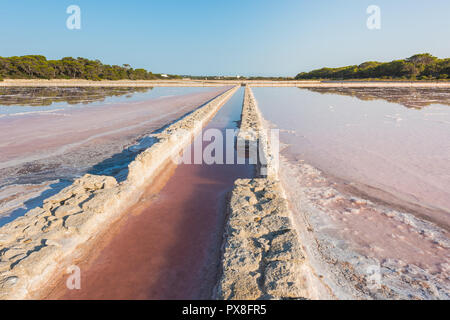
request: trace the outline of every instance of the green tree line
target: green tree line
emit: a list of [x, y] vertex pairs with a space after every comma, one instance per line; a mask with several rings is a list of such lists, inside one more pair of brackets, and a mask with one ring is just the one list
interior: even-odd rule
[[396, 60], [384, 63], [375, 61], [364, 62], [363, 64], [336, 68], [324, 68], [318, 69], [308, 72], [299, 73], [295, 78], [300, 80], [309, 79], [326, 79], [335, 80], [358, 79], [383, 79], [420, 80], [425, 80], [448, 79], [450, 74], [450, 58], [440, 59], [428, 53], [414, 55], [409, 58], [401, 60]]
[[0, 81], [2, 78], [19, 79], [76, 79], [99, 80], [121, 80], [125, 79], [134, 80], [149, 80], [166, 78], [179, 78], [179, 76], [172, 76], [164, 77], [159, 74], [154, 74], [144, 69], [133, 69], [127, 63], [122, 66], [104, 64], [98, 60], [91, 60], [79, 57], [78, 58], [66, 57], [59, 60], [47, 60], [43, 55], [27, 55], [25, 56], [0, 57]]

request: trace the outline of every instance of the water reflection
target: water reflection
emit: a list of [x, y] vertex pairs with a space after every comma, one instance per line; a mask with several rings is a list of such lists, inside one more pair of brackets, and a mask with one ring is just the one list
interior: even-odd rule
[[[450, 127], [449, 90], [383, 89], [318, 89], [300, 90], [292, 88], [255, 88], [254, 92], [264, 117], [280, 129], [280, 141], [289, 146], [284, 153], [289, 159], [302, 160], [327, 174], [343, 180], [362, 191], [388, 203], [394, 202], [408, 208], [415, 208], [432, 221], [437, 221], [448, 228], [450, 224], [450, 175]], [[358, 99], [349, 97], [352, 92]], [[420, 104], [428, 107], [415, 107]]]
[[335, 94], [354, 97], [364, 101], [379, 100], [384, 100], [388, 102], [400, 104], [407, 108], [420, 109], [428, 106], [432, 104], [439, 104], [450, 105], [450, 88], [367, 88], [323, 87], [321, 88], [299, 88], [323, 94]]
[[0, 105], [7, 106], [48, 106], [58, 102], [64, 102], [70, 105], [79, 104], [85, 104], [104, 101], [106, 97], [130, 96], [136, 93], [145, 93], [154, 88], [132, 87], [51, 87], [4, 87], [0, 89]]

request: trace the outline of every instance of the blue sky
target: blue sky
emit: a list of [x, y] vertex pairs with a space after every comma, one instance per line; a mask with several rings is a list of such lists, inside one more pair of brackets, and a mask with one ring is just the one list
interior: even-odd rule
[[[109, 64], [129, 64], [136, 68], [142, 67], [157, 73], [204, 75], [233, 75], [294, 76], [299, 72], [326, 66], [332, 67], [359, 63], [369, 60], [387, 61], [408, 57], [415, 53], [428, 52], [439, 57], [450, 57], [450, 0], [314, 0], [208, 0], [130, 0], [126, 1], [80, 0], [0, 0], [0, 56], [42, 54], [53, 60], [68, 56], [98, 59]], [[81, 30], [70, 30], [66, 28], [66, 8], [73, 3], [81, 8]], [[381, 30], [369, 30], [366, 26], [367, 15], [366, 8], [373, 3], [381, 8]]]

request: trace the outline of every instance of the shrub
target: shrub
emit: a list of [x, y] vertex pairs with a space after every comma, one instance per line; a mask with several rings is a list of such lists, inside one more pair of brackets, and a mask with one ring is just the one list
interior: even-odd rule
[[435, 57], [430, 54], [418, 54], [409, 58], [401, 60], [396, 60], [384, 63], [372, 61], [363, 63], [357, 66], [353, 66], [334, 68], [322, 68], [307, 72], [300, 73], [294, 78], [299, 79], [332, 79], [336, 80], [347, 79], [368, 79], [372, 78], [385, 79], [392, 79], [429, 80], [437, 78], [444, 74], [448, 76], [450, 68], [450, 59], [440, 59]]

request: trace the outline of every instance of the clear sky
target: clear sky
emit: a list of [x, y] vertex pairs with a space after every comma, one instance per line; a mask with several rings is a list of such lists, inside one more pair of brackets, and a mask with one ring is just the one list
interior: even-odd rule
[[[438, 57], [450, 57], [450, 0], [444, 0], [277, 0], [130, 0], [126, 1], [110, 0], [0, 0], [0, 56], [42, 54], [53, 60], [68, 56], [98, 59], [105, 63], [121, 65], [127, 63], [136, 68], [141, 67], [156, 73], [203, 75], [235, 75], [294, 76], [299, 72], [326, 66], [333, 67], [360, 63], [369, 60], [387, 61], [408, 57], [416, 53], [429, 52]], [[381, 7], [381, 30], [369, 30], [366, 25], [367, 17], [366, 8], [372, 4]], [[81, 8], [81, 30], [70, 30], [66, 28], [67, 7], [74, 4]]]

